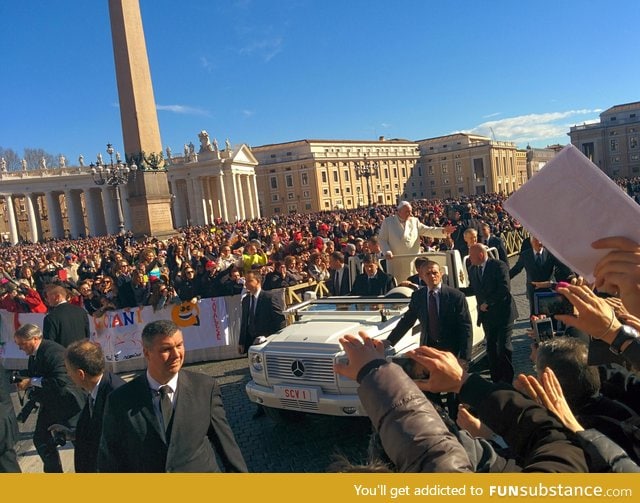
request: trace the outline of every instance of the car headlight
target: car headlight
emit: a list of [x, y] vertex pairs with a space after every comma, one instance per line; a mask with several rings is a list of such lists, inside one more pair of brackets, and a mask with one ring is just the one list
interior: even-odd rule
[[249, 361], [251, 366], [253, 370], [260, 372], [263, 371], [263, 357], [261, 353], [254, 352], [249, 354]]

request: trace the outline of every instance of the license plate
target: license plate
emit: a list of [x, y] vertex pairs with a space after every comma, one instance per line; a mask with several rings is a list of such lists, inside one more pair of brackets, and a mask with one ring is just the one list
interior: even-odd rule
[[275, 393], [278, 398], [293, 400], [298, 400], [318, 403], [318, 394], [316, 389], [312, 388], [308, 388], [288, 386], [276, 386], [274, 388]]

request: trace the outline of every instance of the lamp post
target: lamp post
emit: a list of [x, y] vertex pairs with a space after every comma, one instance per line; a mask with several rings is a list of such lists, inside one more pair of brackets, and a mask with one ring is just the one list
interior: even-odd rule
[[368, 205], [371, 206], [371, 195], [370, 178], [373, 176], [378, 176], [379, 172], [379, 167], [377, 161], [372, 161], [367, 159], [367, 154], [364, 154], [364, 158], [363, 161], [355, 163], [355, 167], [354, 167], [357, 179], [364, 177], [366, 180], [366, 184], [368, 201]]
[[119, 234], [123, 234], [125, 226], [120, 190], [120, 186], [135, 180], [138, 168], [134, 161], [130, 167], [121, 161], [120, 155], [116, 152], [116, 163], [113, 162], [113, 156], [114, 150], [112, 144], [108, 143], [106, 151], [110, 156], [109, 164], [105, 165], [102, 161], [102, 157], [99, 154], [95, 165], [91, 162], [90, 167], [93, 180], [96, 185], [108, 185], [114, 187], [116, 203], [118, 212], [118, 224]]

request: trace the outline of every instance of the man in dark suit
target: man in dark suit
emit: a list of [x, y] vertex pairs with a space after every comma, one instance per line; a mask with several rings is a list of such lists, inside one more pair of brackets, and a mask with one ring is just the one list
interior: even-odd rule
[[465, 295], [458, 290], [442, 284], [442, 276], [439, 265], [433, 261], [428, 261], [421, 264], [419, 274], [427, 287], [416, 290], [412, 295], [409, 307], [387, 339], [394, 346], [411, 328], [418, 319], [421, 324], [421, 337], [420, 344], [451, 352], [458, 358], [462, 360], [467, 360], [471, 357], [472, 337], [472, 329], [471, 318]]
[[45, 297], [49, 306], [49, 313], [45, 316], [43, 324], [43, 333], [45, 339], [52, 340], [65, 347], [77, 340], [88, 339], [90, 334], [88, 313], [82, 308], [67, 302], [68, 291], [62, 285], [50, 284], [45, 291]]
[[0, 362], [0, 473], [17, 473], [21, 472], [15, 449], [15, 444], [18, 437], [18, 429], [16, 417], [10, 394], [9, 377]]
[[105, 406], [108, 395], [114, 390], [125, 384], [124, 380], [115, 374], [105, 371], [105, 358], [101, 347], [97, 344], [88, 340], [74, 341], [65, 351], [65, 364], [71, 380], [80, 388], [88, 394], [87, 401], [78, 419], [75, 431], [57, 424], [50, 427], [50, 431], [61, 432], [74, 443], [74, 457], [75, 473], [92, 473], [97, 472], [97, 459], [102, 427]]
[[261, 288], [262, 282], [262, 274], [251, 270], [245, 276], [245, 287], [248, 293], [242, 300], [241, 328], [240, 332], [238, 350], [239, 354], [246, 354], [250, 346], [262, 338], [266, 338], [284, 328], [286, 324], [286, 319], [282, 313], [285, 308], [282, 292], [276, 291], [266, 291]]
[[99, 472], [219, 472], [218, 458], [227, 472], [247, 472], [247, 467], [227, 420], [217, 382], [210, 376], [181, 370], [185, 353], [183, 334], [171, 320], [159, 320], [147, 324], [142, 332], [143, 353], [147, 363], [147, 371], [114, 391], [108, 397], [104, 417], [97, 464]]
[[349, 268], [345, 264], [344, 254], [339, 251], [335, 251], [330, 256], [329, 260], [330, 276], [327, 282], [327, 286], [331, 296], [348, 296], [351, 290], [351, 285]]
[[14, 340], [17, 346], [30, 357], [27, 372], [28, 377], [15, 384], [19, 390], [24, 391], [30, 388], [31, 395], [40, 405], [33, 438], [34, 445], [43, 462], [45, 473], [62, 473], [62, 465], [55, 441], [49, 427], [55, 424], [60, 424], [70, 428], [75, 426], [78, 415], [84, 405], [84, 398], [81, 391], [75, 387], [66, 372], [64, 360], [64, 348], [56, 342], [43, 339], [40, 328], [31, 324], [24, 324], [14, 334]]
[[541, 242], [535, 237], [531, 235], [530, 239], [531, 247], [521, 251], [516, 263], [509, 271], [509, 275], [510, 279], [516, 276], [524, 269], [526, 273], [526, 291], [529, 302], [530, 310], [530, 315], [536, 314], [534, 307], [534, 300], [536, 288], [536, 283], [544, 283], [548, 282], [553, 278], [557, 281], [563, 281], [570, 282], [575, 276], [569, 268], [563, 264], [545, 248]]
[[395, 287], [395, 281], [393, 276], [382, 271], [379, 267], [378, 262], [376, 257], [370, 254], [366, 254], [363, 258], [363, 273], [357, 275], [353, 284], [351, 291], [351, 295], [358, 296], [380, 296], [385, 294]]
[[499, 237], [492, 234], [490, 225], [487, 223], [482, 223], [480, 229], [480, 241], [484, 244], [491, 248], [496, 248], [498, 253], [498, 258], [504, 262], [509, 265], [507, 252], [503, 240]]
[[511, 337], [515, 320], [518, 314], [516, 305], [510, 291], [509, 269], [505, 263], [497, 259], [488, 258], [486, 246], [478, 243], [470, 247], [469, 258], [472, 265], [470, 272], [470, 279], [471, 289], [476, 296], [478, 309], [478, 324], [484, 328], [487, 346], [487, 354], [492, 382], [504, 382], [511, 383], [514, 376], [514, 370], [512, 362], [512, 348]]

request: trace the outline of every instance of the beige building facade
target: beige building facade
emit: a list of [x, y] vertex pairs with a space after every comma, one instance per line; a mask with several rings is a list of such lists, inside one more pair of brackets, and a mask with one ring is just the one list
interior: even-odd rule
[[415, 176], [415, 169], [418, 159], [417, 143], [405, 140], [388, 140], [381, 138], [375, 141], [337, 140], [304, 140], [253, 147], [252, 152], [259, 164], [256, 168], [257, 187], [262, 215], [269, 216], [298, 212], [302, 213], [353, 208], [375, 204], [385, 205], [397, 203], [399, 199], [412, 198], [408, 185]]
[[473, 195], [497, 192], [508, 194], [514, 191], [528, 180], [527, 172], [526, 151], [518, 150], [514, 142], [496, 141], [484, 136], [460, 133], [418, 141], [420, 156], [417, 168], [417, 178], [422, 181], [422, 185], [414, 198], [442, 199], [459, 197], [463, 195]]
[[613, 106], [600, 114], [600, 119], [599, 123], [578, 125], [571, 127], [569, 134], [572, 144], [576, 147], [610, 177], [633, 177], [640, 176], [640, 101]]

